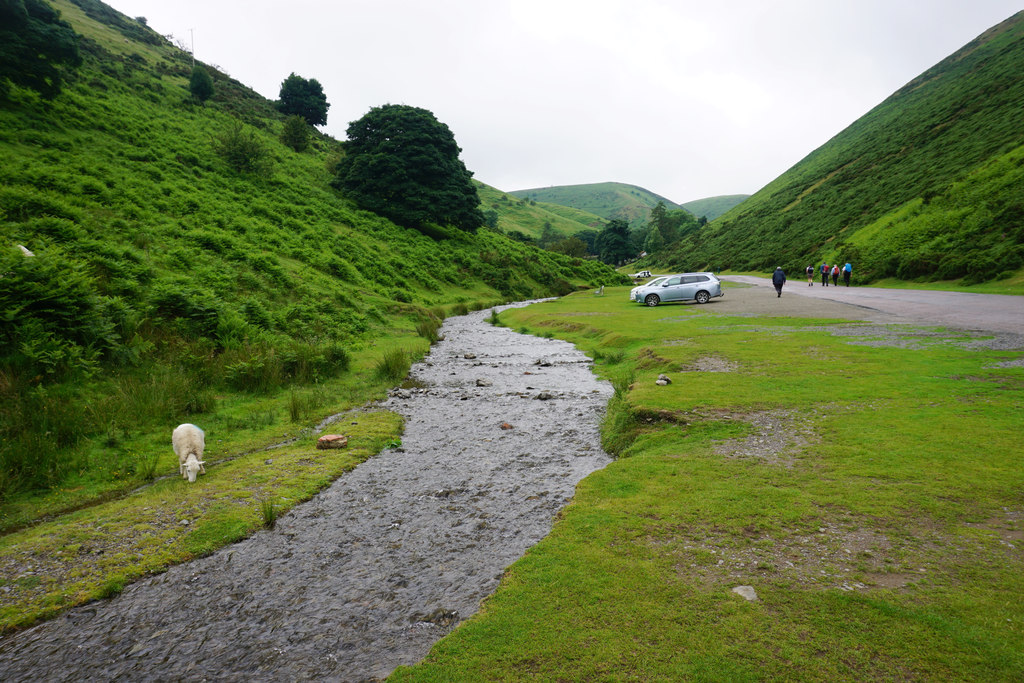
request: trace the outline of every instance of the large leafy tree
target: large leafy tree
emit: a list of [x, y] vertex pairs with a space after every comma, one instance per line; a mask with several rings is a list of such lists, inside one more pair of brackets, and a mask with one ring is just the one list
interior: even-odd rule
[[372, 109], [360, 119], [351, 123], [347, 130], [348, 139], [344, 144], [346, 155], [338, 165], [338, 172], [333, 184], [366, 209], [387, 217], [400, 225], [423, 229], [427, 224], [448, 225], [467, 231], [474, 231], [484, 223], [476, 189], [471, 180], [472, 175], [458, 157], [461, 152], [450, 129], [427, 110], [405, 105], [385, 105]]
[[65, 70], [79, 66], [82, 62], [78, 49], [78, 37], [70, 25], [60, 19], [59, 13], [42, 0], [0, 0], [0, 100], [7, 97], [11, 83], [34, 90], [47, 99], [51, 99], [60, 93]]
[[325, 125], [327, 121], [327, 111], [330, 106], [323, 91], [321, 84], [315, 79], [306, 79], [293, 73], [283, 81], [280, 91], [278, 109], [285, 114], [302, 116], [312, 126]]
[[628, 223], [621, 219], [612, 219], [598, 235], [595, 245], [599, 252], [599, 259], [607, 264], [616, 265], [634, 256], [634, 249], [630, 243], [630, 233]]

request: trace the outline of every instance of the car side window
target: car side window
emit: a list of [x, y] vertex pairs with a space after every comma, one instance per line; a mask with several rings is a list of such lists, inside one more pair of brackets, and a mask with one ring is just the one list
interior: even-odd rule
[[709, 281], [709, 280], [708, 276], [700, 275], [702, 276], [695, 276], [694, 281], [697, 282], [704, 282]]
[[681, 278], [677, 277], [673, 277], [668, 279], [664, 284], [664, 286], [671, 286], [680, 284]]

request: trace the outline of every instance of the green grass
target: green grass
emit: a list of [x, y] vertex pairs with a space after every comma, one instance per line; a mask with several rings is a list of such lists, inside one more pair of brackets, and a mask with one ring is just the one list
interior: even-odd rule
[[[1022, 353], [961, 349], [957, 333], [915, 349], [893, 343], [914, 335], [905, 329], [867, 347], [825, 331], [854, 321], [720, 317], [709, 307], [683, 306], [656, 311], [624, 303], [625, 289], [610, 289], [603, 299], [582, 294], [501, 314], [506, 325], [567, 339], [596, 359], [595, 371], [612, 380], [617, 390], [602, 431], [619, 458], [583, 481], [549, 536], [508, 569], [498, 590], [474, 617], [435, 646], [423, 664], [398, 670], [393, 680], [778, 680], [1015, 680], [1024, 675], [1024, 562], [1019, 551], [1024, 513], [1019, 496], [1024, 480], [1019, 443], [1024, 377], [1022, 369], [989, 367]], [[760, 600], [748, 603], [730, 590], [741, 584], [755, 587]], [[661, 371], [674, 379], [666, 388], [653, 384]]]

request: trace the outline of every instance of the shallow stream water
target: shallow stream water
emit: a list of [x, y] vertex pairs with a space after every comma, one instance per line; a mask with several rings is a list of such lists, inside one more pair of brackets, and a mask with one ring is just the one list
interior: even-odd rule
[[282, 516], [275, 527], [203, 558], [130, 585], [116, 598], [79, 607], [49, 622], [0, 640], [0, 680], [166, 680], [291, 681], [305, 679], [356, 681], [384, 678], [399, 665], [418, 662], [436, 641], [478, 610], [480, 601], [495, 590], [505, 568], [548, 533], [556, 513], [569, 501], [579, 480], [610, 461], [600, 447], [597, 426], [612, 389], [591, 374], [589, 360], [566, 342], [523, 335], [485, 323], [486, 311], [448, 319], [440, 332], [445, 336], [410, 373], [421, 388], [395, 390], [383, 405], [407, 418], [401, 446], [372, 457], [310, 501]]

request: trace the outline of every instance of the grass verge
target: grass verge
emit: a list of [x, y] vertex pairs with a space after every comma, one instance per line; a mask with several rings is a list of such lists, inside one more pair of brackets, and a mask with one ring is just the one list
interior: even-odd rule
[[[595, 370], [616, 384], [603, 435], [618, 460], [583, 481], [549, 536], [508, 569], [497, 592], [475, 616], [437, 644], [423, 663], [396, 671], [393, 680], [793, 680], [1019, 680], [1024, 674], [1024, 515], [1020, 417], [1024, 401], [1022, 352], [986, 349], [983, 340], [943, 330], [870, 325], [855, 321], [722, 315], [712, 306], [679, 305], [650, 309], [625, 303], [625, 290], [608, 290], [603, 298], [582, 295], [502, 313], [507, 326], [567, 339], [597, 359]], [[750, 602], [732, 591], [739, 586], [753, 586], [759, 599]], [[668, 387], [654, 384], [660, 372], [673, 379]]]

